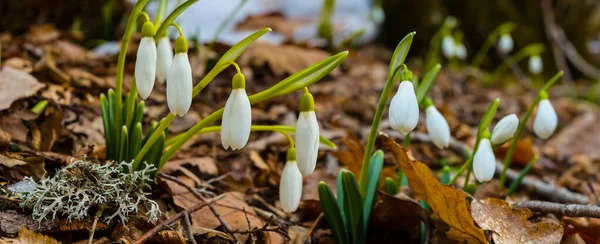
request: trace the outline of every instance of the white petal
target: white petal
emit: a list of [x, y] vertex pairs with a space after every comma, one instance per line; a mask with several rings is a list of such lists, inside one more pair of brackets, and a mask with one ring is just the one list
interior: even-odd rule
[[389, 112], [389, 117], [390, 123], [392, 128], [400, 133], [400, 134], [405, 135], [411, 132], [416, 126], [418, 122], [419, 118], [419, 109], [417, 100], [415, 92], [413, 86], [412, 82], [406, 81], [402, 81], [399, 88], [397, 93], [393, 98], [390, 105]]
[[250, 135], [252, 119], [251, 118], [251, 106], [247, 95], [244, 89], [234, 89], [227, 101], [225, 107], [222, 122], [222, 144], [226, 150], [229, 146], [234, 150], [243, 148], [247, 143]]
[[167, 79], [168, 74], [173, 58], [173, 50], [170, 41], [168, 37], [163, 37], [159, 39], [157, 46], [157, 55], [156, 72], [157, 80], [162, 83]]
[[141, 39], [138, 49], [134, 73], [136, 81], [137, 90], [142, 99], [146, 99], [152, 91], [154, 84], [156, 72], [156, 68], [157, 52], [155, 43], [153, 38], [149, 37], [145, 37]]
[[543, 99], [545, 100], [540, 101], [537, 112], [536, 117], [534, 121], [534, 131], [536, 135], [542, 139], [546, 139], [550, 137], [556, 129], [558, 121], [557, 115], [552, 105], [548, 99]]
[[302, 193], [302, 176], [295, 161], [288, 161], [285, 166], [282, 173], [279, 189], [280, 201], [282, 208], [285, 212], [291, 212], [295, 211], [298, 207], [301, 199]]
[[514, 43], [512, 37], [508, 34], [504, 34], [499, 38], [498, 43], [499, 50], [503, 52], [504, 53], [508, 53], [512, 51]]
[[543, 68], [543, 64], [542, 60], [539, 56], [535, 55], [537, 56], [531, 56], [528, 62], [528, 67], [531, 73], [534, 74], [539, 74], [542, 72]]
[[191, 106], [193, 85], [192, 84], [192, 75], [187, 53], [179, 53], [174, 56], [168, 75], [167, 84], [167, 100], [170, 111], [175, 115], [182, 116], [186, 114]]
[[448, 147], [450, 139], [450, 131], [449, 126], [447, 122], [441, 113], [433, 106], [429, 106], [426, 110], [426, 124], [428, 133], [433, 142], [438, 148], [442, 149]]
[[480, 143], [474, 156], [473, 163], [473, 170], [474, 174], [478, 181], [483, 182], [491, 180], [493, 178], [495, 171], [495, 157], [489, 139], [481, 139]]
[[491, 136], [491, 143], [494, 145], [499, 145], [507, 141], [512, 138], [518, 127], [519, 121], [518, 117], [514, 114], [510, 114], [501, 119], [496, 125], [493, 130]]
[[296, 149], [296, 157], [298, 164], [298, 168], [303, 175], [311, 174], [315, 170], [318, 153], [319, 143], [319, 125], [314, 111], [310, 111], [306, 112], [301, 112], [299, 115], [296, 127], [295, 147]]
[[453, 37], [452, 37], [448, 35], [444, 37], [442, 41], [442, 51], [445, 57], [448, 58], [455, 56], [456, 52], [455, 43]]
[[465, 46], [462, 43], [456, 46], [456, 55], [459, 59], [464, 60], [466, 59], [467, 55], [467, 51]]

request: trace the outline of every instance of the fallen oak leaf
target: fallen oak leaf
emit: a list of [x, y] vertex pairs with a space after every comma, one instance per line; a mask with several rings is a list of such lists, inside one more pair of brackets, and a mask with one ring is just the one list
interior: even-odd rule
[[483, 200], [473, 200], [471, 204], [472, 216], [479, 226], [484, 229], [493, 231], [493, 238], [495, 243], [560, 243], [563, 235], [563, 229], [561, 225], [557, 223], [548, 222], [532, 223], [527, 220], [532, 216], [532, 212], [528, 209], [516, 209], [509, 205], [506, 201], [494, 198], [487, 198]]
[[34, 95], [37, 91], [45, 86], [44, 84], [39, 82], [36, 78], [29, 74], [23, 71], [6, 66], [0, 71], [0, 111], [3, 110], [8, 109], [14, 101]]
[[399, 145], [394, 140], [384, 133], [380, 133], [384, 147], [390, 150], [407, 177], [408, 182], [416, 197], [426, 201], [441, 220], [445, 222], [450, 228], [446, 233], [447, 237], [458, 241], [470, 243], [486, 243], [487, 241], [482, 229], [476, 227], [468, 207], [467, 195], [462, 191], [446, 185], [441, 184], [433, 174], [427, 165], [414, 159], [410, 154], [410, 150]]

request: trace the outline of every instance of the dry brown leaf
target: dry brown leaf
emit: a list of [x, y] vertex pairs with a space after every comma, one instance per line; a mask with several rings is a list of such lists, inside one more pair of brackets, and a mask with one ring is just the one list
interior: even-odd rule
[[[240, 65], [245, 65], [257, 67], [268, 65], [275, 75], [279, 77], [294, 73], [308, 67], [313, 64], [328, 58], [330, 54], [324, 51], [316, 49], [309, 49], [291, 45], [276, 45], [258, 42], [248, 47], [246, 51], [240, 56], [239, 61]], [[333, 73], [335, 75], [335, 69]]]
[[2, 238], [1, 237], [0, 242], [10, 244], [27, 244], [38, 243], [54, 244], [58, 244], [62, 243], [58, 241], [51, 237], [38, 233], [35, 232], [24, 227], [20, 227], [18, 234], [19, 233], [17, 238], [11, 239], [13, 238]]
[[41, 179], [46, 173], [45, 168], [45, 163], [43, 158], [37, 157], [30, 157], [22, 158], [18, 155], [11, 154], [5, 155], [0, 154], [0, 165], [3, 165], [14, 170], [22, 175], [27, 176], [32, 176], [36, 179]]
[[286, 18], [286, 16], [269, 14], [267, 15], [250, 16], [249, 18], [238, 25], [237, 28], [241, 30], [255, 30], [270, 27], [275, 33], [279, 33], [283, 35], [288, 39], [292, 39], [294, 35], [298, 28], [310, 21], [302, 20], [298, 19]]
[[600, 219], [592, 218], [575, 218], [563, 217], [561, 222], [565, 231], [565, 238], [572, 236], [576, 236], [585, 241], [582, 243], [596, 244], [600, 244]]
[[533, 215], [529, 209], [514, 209], [505, 201], [493, 198], [487, 198], [483, 200], [473, 200], [471, 204], [472, 214], [473, 219], [484, 229], [493, 231], [493, 238], [496, 243], [503, 243], [507, 244], [514, 243], [559, 243], [563, 235], [563, 229], [561, 225], [557, 223], [547, 222], [532, 223], [527, 220]]
[[164, 173], [169, 174], [180, 169], [185, 166], [189, 166], [192, 169], [196, 168], [198, 172], [207, 174], [212, 175], [218, 175], [218, 169], [215, 160], [211, 157], [197, 157], [195, 158], [189, 158], [169, 161], [164, 167], [163, 170]]
[[400, 193], [395, 196], [389, 195], [383, 192], [379, 192], [382, 198], [376, 205], [373, 211], [372, 221], [371, 222], [377, 231], [388, 231], [392, 232], [397, 231], [402, 231], [410, 233], [411, 237], [419, 237], [421, 227], [420, 222], [426, 222], [425, 226], [429, 226], [426, 212], [416, 201], [410, 198], [403, 193]]
[[37, 91], [45, 86], [44, 84], [39, 82], [36, 78], [29, 74], [23, 71], [6, 66], [0, 71], [0, 110], [4, 110], [10, 107], [14, 101], [34, 95]]
[[486, 243], [486, 239], [482, 230], [475, 225], [468, 208], [467, 195], [462, 191], [454, 188], [450, 186], [442, 185], [432, 173], [427, 165], [414, 159], [410, 154], [410, 150], [399, 145], [391, 138], [385, 134], [381, 133], [383, 141], [384, 147], [392, 152], [399, 165], [404, 171], [410, 186], [413, 191], [416, 198], [421, 199], [426, 201], [441, 220], [442, 219], [451, 229], [445, 233], [450, 238], [459, 241], [465, 241], [469, 243]]
[[[526, 138], [524, 139], [519, 139], [512, 157], [512, 162], [523, 166], [527, 165], [530, 161], [534, 159], [536, 154], [533, 146], [531, 138]], [[505, 145], [495, 150], [494, 151], [495, 155], [501, 158], [504, 157], [510, 146], [510, 143], [506, 143]]]
[[362, 161], [364, 154], [364, 149], [362, 144], [359, 138], [355, 135], [349, 132], [348, 132], [346, 137], [342, 138], [342, 142], [346, 148], [345, 149], [341, 148], [335, 151], [331, 152], [334, 157], [338, 159], [341, 164], [347, 166], [348, 170], [352, 172], [357, 178], [360, 176]]

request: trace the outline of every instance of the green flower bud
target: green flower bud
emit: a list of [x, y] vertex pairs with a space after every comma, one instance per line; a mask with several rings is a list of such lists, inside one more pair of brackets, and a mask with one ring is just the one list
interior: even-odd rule
[[401, 81], [410, 81], [412, 82], [413, 77], [412, 72], [408, 69], [404, 69], [401, 74]]
[[311, 93], [307, 92], [305, 92], [300, 99], [299, 108], [301, 112], [313, 111], [315, 110], [314, 99]]
[[233, 77], [232, 82], [232, 89], [244, 89], [246, 86], [245, 80], [245, 76], [242, 73], [238, 73]]

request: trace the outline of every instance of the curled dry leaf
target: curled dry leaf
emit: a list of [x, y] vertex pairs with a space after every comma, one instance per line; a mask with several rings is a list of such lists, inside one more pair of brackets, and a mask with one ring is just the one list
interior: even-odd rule
[[58, 244], [62, 243], [53, 238], [45, 235], [43, 234], [37, 233], [24, 227], [20, 227], [18, 234], [18, 237], [13, 239], [11, 238], [0, 238], [0, 243], [15, 244], [22, 244], [39, 243]]
[[442, 185], [432, 173], [428, 166], [423, 163], [416, 160], [410, 154], [410, 150], [399, 145], [391, 138], [387, 134], [380, 133], [383, 140], [384, 147], [391, 151], [398, 164], [404, 171], [410, 186], [414, 193], [415, 197], [426, 201], [441, 220], [442, 220], [449, 226], [449, 230], [445, 233], [447, 237], [461, 242], [474, 243], [486, 243], [486, 239], [482, 229], [476, 227], [468, 207], [467, 196], [463, 191], [454, 188], [450, 186]]
[[14, 101], [34, 95], [37, 91], [45, 86], [45, 85], [39, 82], [36, 78], [29, 74], [23, 71], [6, 66], [0, 71], [0, 111], [9, 108]]
[[557, 223], [547, 222], [532, 223], [527, 220], [533, 215], [529, 209], [514, 209], [505, 201], [493, 198], [487, 198], [483, 200], [473, 200], [471, 204], [472, 216], [475, 221], [484, 229], [493, 231], [493, 238], [496, 243], [560, 243], [563, 233], [563, 229], [561, 225]]
[[[373, 211], [372, 222], [371, 222], [377, 231], [389, 231], [393, 232], [397, 231], [408, 232], [413, 239], [419, 236], [420, 232], [421, 222], [424, 222], [426, 227], [426, 233], [429, 233], [427, 214], [423, 208], [414, 200], [410, 198], [403, 193], [400, 193], [395, 196], [392, 196], [380, 191], [379, 194], [383, 197], [376, 205]], [[426, 234], [427, 238], [430, 234]], [[411, 240], [405, 240], [408, 242]]]

